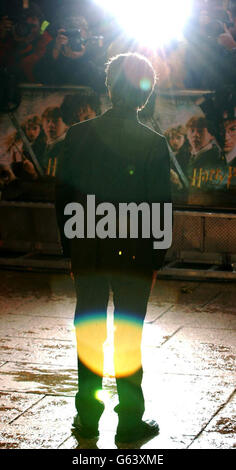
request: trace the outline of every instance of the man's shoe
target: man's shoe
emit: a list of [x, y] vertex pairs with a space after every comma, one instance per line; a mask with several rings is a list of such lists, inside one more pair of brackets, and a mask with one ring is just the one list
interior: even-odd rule
[[118, 424], [117, 432], [115, 438], [115, 443], [127, 443], [136, 442], [142, 440], [148, 440], [153, 437], [159, 434], [159, 425], [153, 420], [148, 420], [146, 421], [140, 421], [135, 427], [128, 429], [127, 427], [122, 429], [122, 427], [121, 426], [119, 430], [119, 426]]
[[73, 424], [75, 434], [76, 433], [80, 436], [84, 438], [91, 439], [95, 438], [99, 436], [98, 425], [99, 424], [92, 426], [88, 426], [82, 423], [80, 418], [79, 414], [77, 414], [74, 419]]

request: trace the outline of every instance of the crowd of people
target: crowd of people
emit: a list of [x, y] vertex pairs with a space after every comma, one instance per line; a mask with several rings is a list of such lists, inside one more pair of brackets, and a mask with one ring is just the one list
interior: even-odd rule
[[69, 84], [89, 86], [98, 91], [104, 90], [104, 71], [102, 66], [105, 61], [105, 53], [102, 36], [93, 34], [87, 20], [80, 14], [78, 6], [65, 8], [55, 12], [54, 20], [50, 23], [36, 3], [30, 1], [28, 9], [19, 8], [11, 2], [6, 8], [0, 19], [0, 67], [5, 68], [10, 72], [14, 72], [20, 82], [40, 83], [54, 85], [62, 85]]
[[159, 77], [159, 86], [165, 88], [175, 88], [214, 89], [219, 87], [226, 83], [231, 84], [235, 82], [236, 32], [236, 0], [195, 0], [192, 16], [186, 24], [182, 41], [176, 41], [154, 51], [149, 50], [138, 43], [129, 39], [114, 21], [100, 21], [95, 25], [82, 15], [79, 8], [79, 2], [65, 2], [64, 7], [56, 8], [53, 19], [48, 21], [46, 15], [42, 12], [37, 3], [29, 2], [29, 9], [17, 8], [15, 1], [6, 3], [5, 9], [0, 10], [0, 67], [5, 67], [15, 72], [21, 82], [35, 82], [54, 85], [62, 85], [69, 84], [90, 86], [97, 91], [101, 91], [104, 86], [104, 64], [110, 57], [119, 53], [138, 51], [149, 57]]

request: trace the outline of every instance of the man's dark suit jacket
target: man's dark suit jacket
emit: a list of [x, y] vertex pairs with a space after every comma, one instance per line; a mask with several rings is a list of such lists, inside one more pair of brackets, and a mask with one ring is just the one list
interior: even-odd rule
[[90, 120], [74, 125], [69, 129], [65, 142], [65, 151], [59, 166], [57, 175], [56, 208], [64, 254], [71, 257], [73, 273], [79, 273], [85, 271], [90, 271], [100, 265], [104, 267], [123, 269], [159, 269], [162, 264], [166, 250], [153, 250], [153, 238], [147, 239], [83, 239], [75, 238], [69, 242], [64, 235], [64, 223], [69, 217], [64, 216], [64, 208], [67, 202], [79, 202], [84, 205], [87, 195], [95, 195], [96, 202], [110, 202], [115, 205], [121, 202], [133, 202], [137, 203], [146, 202], [171, 202], [169, 153], [165, 138], [139, 122], [136, 111], [119, 108], [112, 108], [102, 115]]

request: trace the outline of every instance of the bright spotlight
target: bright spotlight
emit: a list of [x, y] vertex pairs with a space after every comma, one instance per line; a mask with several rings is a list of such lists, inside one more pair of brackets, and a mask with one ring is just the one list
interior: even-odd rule
[[105, 0], [96, 0], [102, 7], [110, 12], [115, 18], [127, 35], [135, 39], [141, 44], [148, 47], [155, 48], [169, 42], [173, 39], [181, 39], [184, 26], [190, 16], [192, 10], [193, 0]]

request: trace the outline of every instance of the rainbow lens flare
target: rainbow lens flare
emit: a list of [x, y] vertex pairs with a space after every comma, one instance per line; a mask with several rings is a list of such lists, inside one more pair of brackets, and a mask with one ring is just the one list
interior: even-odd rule
[[77, 320], [75, 325], [77, 344], [77, 350], [80, 360], [93, 372], [101, 376], [114, 376], [114, 371], [116, 377], [124, 377], [135, 373], [141, 366], [141, 348], [140, 348], [142, 336], [142, 321], [137, 317], [133, 315], [120, 314], [115, 316], [115, 322], [107, 326], [107, 321], [105, 315], [91, 314], [86, 316], [84, 315]]

